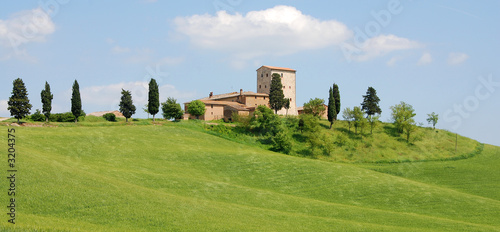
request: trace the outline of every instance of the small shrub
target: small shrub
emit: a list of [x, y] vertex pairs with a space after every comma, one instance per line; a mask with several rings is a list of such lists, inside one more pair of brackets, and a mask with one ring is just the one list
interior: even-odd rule
[[35, 113], [30, 116], [30, 119], [33, 121], [45, 121], [45, 116], [42, 114], [41, 114], [40, 110], [37, 109]]
[[75, 120], [75, 119], [74, 115], [70, 112], [65, 112], [67, 113], [61, 113], [51, 114], [49, 118], [49, 121], [54, 122], [74, 122]]
[[286, 116], [284, 120], [284, 125], [292, 131], [298, 131], [299, 125], [299, 118], [294, 116]]
[[272, 150], [285, 153], [285, 154], [289, 154], [291, 152], [293, 145], [291, 136], [285, 131], [287, 130], [280, 130], [276, 135], [272, 137]]
[[112, 113], [107, 113], [102, 116], [102, 117], [106, 119], [108, 121], [115, 122], [116, 120], [116, 115]]
[[333, 154], [333, 152], [335, 149], [335, 144], [332, 136], [324, 134], [321, 137], [324, 142], [322, 146], [323, 151], [324, 155], [325, 155], [329, 156]]
[[237, 123], [239, 124], [238, 127], [243, 129], [247, 131], [249, 131], [251, 130], [251, 126], [252, 118], [255, 116], [251, 115], [237, 115], [239, 116], [234, 116], [232, 117], [232, 121]]
[[232, 131], [230, 127], [223, 125], [210, 125], [206, 128], [209, 130], [215, 132], [220, 135], [228, 135], [232, 134]]
[[343, 134], [338, 134], [336, 139], [335, 144], [339, 145], [338, 146], [342, 147], [346, 145], [347, 145], [347, 144], [349, 140], [347, 136], [342, 133]]

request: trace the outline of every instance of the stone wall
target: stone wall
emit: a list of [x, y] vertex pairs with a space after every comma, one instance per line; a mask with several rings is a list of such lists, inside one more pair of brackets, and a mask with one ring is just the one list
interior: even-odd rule
[[[263, 66], [257, 70], [257, 93], [263, 93], [270, 94], [270, 87], [272, 78], [272, 74], [277, 73], [282, 77], [281, 80], [283, 87], [283, 91], [285, 98], [290, 98], [290, 108], [288, 111], [288, 115], [297, 115], [296, 96], [296, 72], [289, 70], [283, 70], [271, 68], [266, 66]], [[286, 115], [286, 109], [283, 108], [282, 110], [278, 111], [278, 114]]]

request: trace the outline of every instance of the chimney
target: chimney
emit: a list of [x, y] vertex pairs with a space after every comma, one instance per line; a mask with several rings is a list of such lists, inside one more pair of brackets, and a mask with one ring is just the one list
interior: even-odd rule
[[210, 92], [209, 97], [210, 99], [213, 95], [213, 92]]
[[243, 91], [243, 89], [240, 89], [240, 97], [242, 95]]

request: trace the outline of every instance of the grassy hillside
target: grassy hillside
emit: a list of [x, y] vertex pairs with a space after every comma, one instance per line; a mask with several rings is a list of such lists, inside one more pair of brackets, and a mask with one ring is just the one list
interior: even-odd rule
[[[263, 231], [331, 231], [337, 230], [360, 231], [500, 231], [500, 201], [496, 192], [500, 186], [499, 178], [485, 178], [486, 170], [496, 170], [500, 163], [500, 148], [487, 146], [484, 152], [471, 159], [449, 162], [426, 162], [412, 172], [404, 172], [405, 164], [367, 165], [341, 164], [278, 154], [253, 146], [233, 142], [176, 124], [168, 123], [156, 126], [56, 127], [52, 128], [22, 127], [17, 131], [18, 167], [18, 218], [15, 228], [8, 224], [6, 216], [0, 223], [0, 230], [5, 231]], [[455, 167], [455, 175], [442, 170], [445, 166]], [[6, 204], [8, 199], [6, 193], [0, 195], [0, 200]], [[0, 147], [7, 151], [6, 141]]]
[[[362, 131], [355, 132], [354, 128], [349, 129], [347, 121], [336, 121], [332, 129], [329, 128], [329, 122], [321, 119], [317, 139], [320, 143], [313, 153], [306, 133], [295, 128], [287, 129], [287, 133], [291, 135], [293, 147], [289, 155], [319, 159], [327, 161], [350, 163], [372, 162], [383, 163], [394, 163], [422, 161], [455, 160], [472, 157], [476, 154], [481, 152], [481, 144], [474, 140], [443, 130], [421, 127], [416, 127], [408, 142], [404, 136], [398, 133], [392, 123], [378, 123], [371, 134], [369, 127]], [[246, 132], [244, 128], [238, 128], [239, 124], [231, 125], [237, 127], [232, 127], [225, 123], [215, 122], [221, 125], [214, 125], [204, 126], [206, 131], [230, 140], [270, 149], [272, 145], [266, 145], [267, 136], [256, 136]], [[284, 124], [291, 124], [286, 121], [293, 121], [293, 116], [282, 120]], [[264, 141], [262, 145], [256, 141]], [[295, 119], [296, 124], [299, 119]]]
[[[369, 128], [365, 129], [363, 136], [361, 132], [355, 133], [353, 128], [349, 131], [345, 121], [338, 121], [332, 130], [326, 130], [329, 136], [336, 142], [340, 139], [345, 141], [343, 145], [334, 147], [331, 156], [322, 158], [330, 161], [355, 162], [382, 162], [386, 163], [415, 161], [448, 160], [466, 158], [474, 155], [481, 145], [480, 143], [471, 139], [452, 133], [448, 131], [423, 127], [417, 127], [410, 137], [410, 143], [407, 142], [403, 135], [399, 134], [392, 123], [381, 123], [373, 129], [373, 134], [370, 133]], [[328, 128], [329, 122], [324, 120], [321, 122], [324, 128]], [[455, 144], [456, 140], [458, 145], [455, 152]]]

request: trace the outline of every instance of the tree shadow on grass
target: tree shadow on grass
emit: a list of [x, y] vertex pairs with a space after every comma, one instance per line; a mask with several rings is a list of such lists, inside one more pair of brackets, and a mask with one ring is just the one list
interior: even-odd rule
[[320, 126], [326, 129], [330, 129], [330, 126], [328, 125], [322, 124], [321, 122]]
[[392, 137], [400, 137], [400, 134], [395, 127], [388, 125], [384, 125], [383, 128], [385, 133]]
[[296, 154], [302, 157], [306, 157], [310, 158], [315, 159], [317, 158], [315, 154], [312, 152], [310, 148], [306, 148], [302, 149], [298, 150], [297, 149]]
[[299, 141], [297, 142], [305, 143], [307, 138], [307, 137], [302, 134], [296, 133], [295, 132], [292, 136], [294, 140]]
[[390, 125], [384, 125], [383, 128], [385, 133], [390, 136], [394, 138], [399, 142], [407, 142], [406, 139], [402, 138], [401, 135], [395, 127]]

